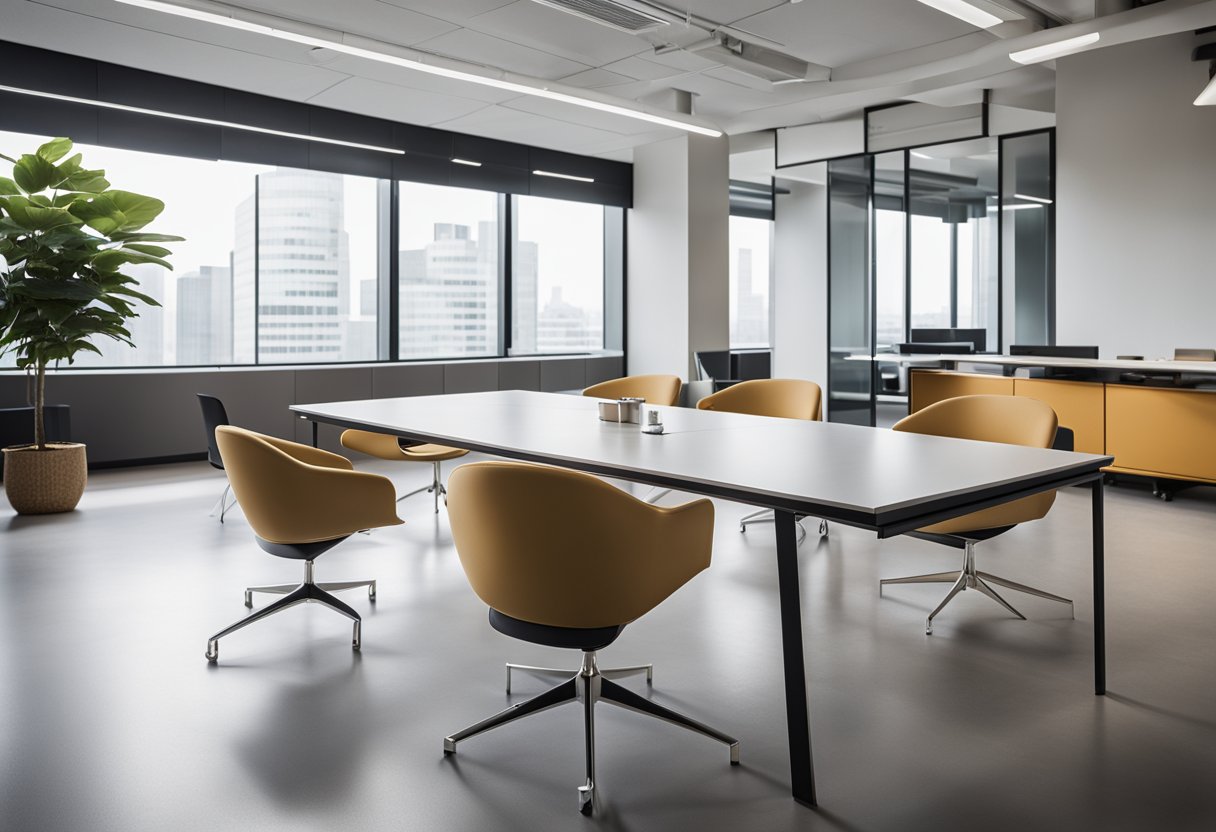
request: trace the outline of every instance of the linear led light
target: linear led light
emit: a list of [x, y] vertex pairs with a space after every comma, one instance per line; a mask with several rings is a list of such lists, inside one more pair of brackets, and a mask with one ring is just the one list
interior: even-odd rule
[[0, 91], [56, 100], [108, 109], [195, 123], [212, 125], [245, 131], [386, 153], [404, 155], [406, 151], [400, 149], [290, 132], [220, 120], [163, 111], [42, 91], [0, 85]]
[[461, 158], [456, 158], [454, 157], [449, 160], [453, 163], [473, 167], [481, 167], [482, 163], [478, 161], [469, 160]]
[[1014, 196], [1016, 198], [1047, 205], [1054, 203], [1051, 199], [1018, 193], [1015, 193]]
[[[324, 49], [455, 80], [477, 84], [523, 95], [537, 97], [583, 107], [716, 138], [722, 135], [722, 131], [689, 122], [553, 89], [488, 76], [392, 54], [393, 45], [369, 39], [360, 39], [379, 48], [366, 48], [343, 42], [344, 33], [312, 27], [331, 36], [319, 37], [233, 17], [232, 13], [239, 10], [220, 3], [209, 4], [218, 9], [233, 9], [225, 13], [178, 5], [160, 0], [115, 0], [120, 3]], [[297, 22], [258, 13], [258, 18], [302, 25]]]
[[547, 177], [556, 178], [588, 183], [596, 182], [594, 178], [541, 170], [532, 170], [532, 174]]
[[1193, 103], [1198, 106], [1211, 106], [1216, 105], [1216, 76], [1214, 76]]
[[918, 0], [923, 4], [929, 6], [966, 22], [979, 28], [989, 28], [1002, 23], [1002, 19], [964, 0]]
[[1014, 61], [1021, 64], [1031, 64], [1051, 60], [1071, 54], [1099, 41], [1100, 35], [1097, 31], [1052, 43], [1010, 53], [1009, 57]]
[[[1002, 210], [1008, 211], [1012, 211], [1032, 209], [1039, 209], [1043, 207], [1043, 204], [1034, 203], [1032, 204], [1028, 204], [1006, 205], [1002, 206]], [[997, 213], [997, 210], [996, 206], [987, 206], [987, 213]]]

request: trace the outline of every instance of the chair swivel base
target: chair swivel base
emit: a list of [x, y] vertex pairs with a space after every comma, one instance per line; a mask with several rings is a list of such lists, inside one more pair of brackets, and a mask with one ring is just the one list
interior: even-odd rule
[[1035, 596], [1069, 605], [1071, 615], [1074, 609], [1072, 600], [975, 569], [974, 541], [966, 541], [964, 548], [963, 563], [960, 570], [880, 580], [880, 596], [883, 586], [892, 584], [939, 583], [953, 583], [951, 588], [945, 597], [929, 615], [926, 620], [925, 633], [931, 634], [934, 619], [957, 594], [968, 589], [975, 589], [995, 601], [1022, 621], [1025, 617], [990, 586], [990, 583]]
[[[765, 509], [754, 512], [743, 517], [739, 522], [739, 529], [741, 533], [745, 533], [749, 524], [775, 521], [775, 514], [770, 510]], [[807, 536], [806, 530], [802, 525], [803, 516], [797, 516], [798, 542], [799, 546]], [[821, 519], [819, 523], [818, 533], [822, 537], [828, 536], [829, 532], [828, 521]]]
[[444, 738], [444, 755], [456, 753], [458, 743], [518, 719], [573, 701], [579, 701], [583, 704], [586, 762], [586, 777], [584, 785], [578, 787], [579, 811], [585, 815], [591, 814], [594, 807], [595, 778], [594, 731], [594, 705], [602, 701], [666, 721], [728, 745], [731, 765], [739, 765], [739, 741], [706, 725], [655, 703], [607, 679], [596, 664], [596, 651], [584, 651], [581, 668], [575, 675], [553, 688], [524, 702], [516, 704], [490, 717]]
[[231, 491], [231, 483], [225, 485], [226, 486], [217, 502], [209, 514], [209, 516], [216, 516], [218, 511], [219, 521], [223, 525], [226, 513], [235, 506], [237, 501], [235, 495], [231, 495], [231, 500], [229, 499]]
[[401, 502], [413, 496], [424, 492], [434, 494], [434, 513], [439, 514], [439, 501], [441, 497], [446, 508], [447, 503], [447, 488], [442, 484], [440, 462], [433, 462], [433, 477], [430, 485], [417, 488], [397, 498], [397, 502]]
[[359, 581], [318, 584], [314, 580], [314, 561], [305, 560], [305, 581], [296, 585], [279, 585], [248, 587], [245, 591], [245, 606], [252, 607], [252, 592], [262, 592], [283, 595], [265, 608], [256, 611], [208, 638], [205, 656], [210, 663], [214, 664], [218, 662], [220, 639], [254, 623], [302, 603], [320, 603], [353, 621], [352, 650], [361, 650], [361, 616], [351, 607], [329, 592], [367, 586], [370, 601], [374, 602], [376, 597], [376, 581]]
[[[525, 665], [507, 662], [505, 665], [506, 673], [505, 693], [512, 694], [512, 671], [519, 671], [525, 672], [533, 675], [562, 678], [568, 678], [579, 671], [568, 668], [556, 668]], [[600, 675], [606, 679], [617, 678], [624, 678], [645, 673], [647, 685], [653, 685], [653, 664], [638, 665], [599, 669]]]

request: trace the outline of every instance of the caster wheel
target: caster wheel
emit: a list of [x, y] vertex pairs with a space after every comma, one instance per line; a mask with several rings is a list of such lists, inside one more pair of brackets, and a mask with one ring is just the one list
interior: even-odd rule
[[376, 586], [373, 582], [373, 584], [369, 585], [368, 591], [368, 595], [369, 601], [374, 603], [377, 598]]
[[819, 534], [822, 536], [826, 536], [828, 533], [828, 524], [826, 520], [821, 520], [819, 526]]
[[746, 525], [742, 523], [740, 523], [739, 528], [740, 533], [746, 533]]
[[252, 596], [252, 592], [247, 590], [244, 594], [244, 605], [248, 608], [252, 608], [253, 604]]
[[594, 805], [593, 801], [594, 785], [588, 785], [583, 787], [579, 787], [579, 812], [585, 816], [590, 816], [593, 812]]
[[218, 642], [209, 643], [205, 654], [206, 658], [210, 664], [216, 664], [218, 661]]

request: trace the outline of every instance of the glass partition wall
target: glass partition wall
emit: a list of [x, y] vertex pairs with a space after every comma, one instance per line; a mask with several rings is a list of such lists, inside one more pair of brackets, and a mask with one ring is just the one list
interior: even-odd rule
[[1054, 131], [1048, 130], [1000, 138], [986, 138], [831, 160], [828, 164], [829, 312], [828, 418], [833, 421], [886, 425], [907, 412], [907, 372], [903, 366], [881, 356], [910, 351], [912, 342], [955, 341], [964, 333], [936, 333], [923, 330], [975, 330], [967, 339], [976, 352], [1000, 352], [1010, 343], [1053, 344], [1054, 292]]

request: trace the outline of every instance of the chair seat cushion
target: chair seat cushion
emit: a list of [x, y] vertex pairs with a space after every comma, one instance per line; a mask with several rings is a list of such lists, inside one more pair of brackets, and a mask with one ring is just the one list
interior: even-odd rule
[[401, 448], [402, 453], [406, 459], [413, 461], [424, 461], [429, 462], [444, 461], [458, 458], [468, 454], [467, 450], [434, 444], [420, 444]]
[[489, 614], [489, 623], [496, 630], [511, 637], [540, 645], [589, 651], [602, 649], [612, 643], [624, 629], [624, 624], [609, 627], [591, 628], [572, 628], [538, 624], [514, 618], [490, 607]]

